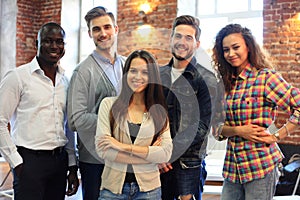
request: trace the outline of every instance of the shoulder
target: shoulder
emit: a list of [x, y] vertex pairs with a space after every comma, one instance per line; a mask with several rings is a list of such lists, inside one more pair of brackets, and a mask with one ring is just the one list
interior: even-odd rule
[[94, 60], [90, 54], [89, 56], [85, 58], [85, 59], [78, 63], [74, 70], [75, 71], [88, 71], [95, 66], [96, 66], [97, 63]]
[[127, 58], [126, 56], [118, 55], [117, 54], [117, 59], [119, 59], [122, 63], [126, 63], [125, 62]]
[[273, 69], [266, 68], [262, 68], [264, 69], [261, 69], [257, 72], [258, 76], [262, 76], [266, 78], [266, 79], [273, 78], [281, 78], [281, 74]]
[[159, 69], [160, 73], [164, 73], [165, 72], [170, 71], [171, 67], [168, 65], [163, 65], [165, 66], [160, 66]]
[[111, 97], [107, 97], [103, 98], [103, 101], [102, 99], [101, 104], [106, 105], [111, 105], [116, 101], [117, 97], [115, 96]]

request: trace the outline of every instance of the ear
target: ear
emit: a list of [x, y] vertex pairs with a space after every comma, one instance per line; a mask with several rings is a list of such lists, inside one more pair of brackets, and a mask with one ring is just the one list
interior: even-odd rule
[[89, 28], [88, 33], [90, 38], [92, 38], [91, 32]]
[[118, 25], [116, 25], [115, 28], [115, 33], [116, 35], [119, 31]]
[[196, 48], [199, 48], [200, 46], [200, 41], [198, 41], [200, 40], [196, 41]]

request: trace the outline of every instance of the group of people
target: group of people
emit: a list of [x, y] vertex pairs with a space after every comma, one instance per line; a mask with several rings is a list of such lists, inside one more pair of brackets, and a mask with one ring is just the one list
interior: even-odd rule
[[[274, 70], [266, 55], [256, 42], [250, 30], [238, 24], [230, 24], [221, 29], [216, 37], [212, 58], [215, 69], [215, 74], [199, 64], [194, 54], [199, 47], [201, 31], [198, 18], [188, 15], [183, 15], [176, 18], [173, 23], [170, 39], [172, 57], [166, 66], [159, 66], [153, 55], [147, 51], [141, 49], [133, 51], [128, 57], [118, 55], [116, 47], [118, 28], [114, 16], [103, 7], [99, 6], [92, 9], [85, 16], [89, 36], [94, 41], [95, 49], [88, 57], [77, 65], [69, 83], [59, 63], [65, 52], [64, 47], [65, 32], [61, 26], [53, 22], [45, 24], [39, 30], [36, 43], [37, 55], [31, 62], [8, 72], [0, 83], [0, 152], [13, 169], [14, 179], [13, 185], [15, 200], [65, 199], [65, 195], [74, 195], [80, 185], [77, 175], [78, 166], [81, 174], [82, 194], [84, 200], [139, 199], [186, 200], [201, 199], [201, 167], [206, 154], [207, 135], [211, 133], [219, 140], [227, 139], [227, 147], [223, 171], [224, 181], [221, 199], [226, 200], [259, 199], [272, 200], [278, 178], [278, 165], [283, 157], [275, 144], [300, 126], [300, 91], [285, 81], [279, 73]], [[290, 116], [285, 125], [273, 132], [268, 127], [273, 125], [277, 107], [286, 110]], [[75, 144], [75, 133], [77, 133], [77, 143]], [[78, 159], [75, 151], [78, 147]], [[224, 87], [224, 93], [220, 92]]]

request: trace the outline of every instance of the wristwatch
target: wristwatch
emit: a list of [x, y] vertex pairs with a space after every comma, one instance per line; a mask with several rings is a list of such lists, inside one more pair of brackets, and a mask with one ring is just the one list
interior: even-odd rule
[[274, 137], [278, 140], [280, 140], [280, 135], [278, 131], [275, 131], [275, 133], [273, 133]]

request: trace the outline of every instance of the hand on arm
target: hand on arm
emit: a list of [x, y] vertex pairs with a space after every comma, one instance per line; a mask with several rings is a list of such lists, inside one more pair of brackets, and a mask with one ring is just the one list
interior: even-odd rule
[[[171, 163], [162, 163], [158, 165], [160, 173], [165, 173], [174, 168], [172, 167]], [[153, 146], [160, 146], [162, 141], [162, 138], [159, 137], [153, 144]]]
[[278, 133], [278, 137], [275, 136], [274, 133], [271, 133], [267, 132], [268, 135], [262, 136], [260, 137], [261, 141], [267, 143], [267, 144], [271, 144], [280, 140], [281, 140], [287, 136], [292, 132], [298, 129], [299, 127], [300, 126], [291, 122], [288, 122], [280, 128], [277, 132]]
[[266, 132], [266, 128], [257, 125], [251, 124], [247, 124], [249, 125], [236, 126], [232, 126], [224, 125], [223, 129], [221, 134], [226, 137], [237, 136], [241, 137], [250, 141], [258, 143], [262, 142], [262, 137], [270, 136], [270, 134]]

